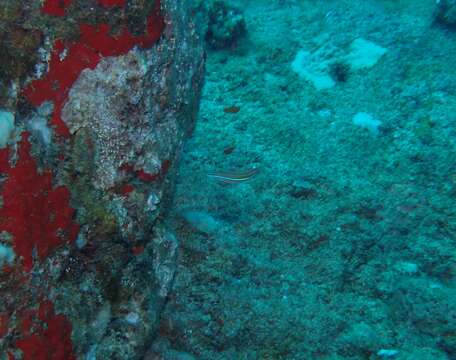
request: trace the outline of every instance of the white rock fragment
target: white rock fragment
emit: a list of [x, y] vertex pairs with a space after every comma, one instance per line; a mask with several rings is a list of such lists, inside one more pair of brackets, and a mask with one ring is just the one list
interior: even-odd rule
[[85, 360], [95, 360], [97, 359], [96, 354], [98, 345], [96, 344], [91, 346], [90, 346], [89, 350], [86, 355], [85, 358]]
[[33, 115], [27, 119], [27, 127], [36, 137], [40, 139], [43, 144], [47, 146], [50, 145], [52, 137], [52, 130], [48, 125], [48, 121], [53, 111], [54, 106], [52, 102], [47, 101], [37, 108]]
[[131, 325], [135, 325], [138, 324], [139, 320], [140, 319], [138, 314], [135, 312], [131, 312], [127, 314], [125, 319], [127, 323]]
[[321, 117], [326, 118], [330, 118], [332, 114], [331, 110], [329, 109], [323, 109], [321, 110], [320, 110], [316, 113]]
[[10, 246], [2, 244], [0, 244], [0, 268], [2, 268], [5, 263], [12, 264], [13, 260], [14, 262], [15, 254], [13, 250]]
[[38, 134], [44, 144], [49, 145], [51, 142], [51, 130], [48, 126], [47, 124], [47, 120], [44, 118], [36, 117], [31, 120], [30, 125], [30, 129]]
[[396, 265], [396, 269], [403, 273], [408, 275], [412, 275], [417, 273], [419, 269], [417, 264], [409, 262], [401, 262]]
[[443, 288], [442, 284], [434, 282], [432, 283], [428, 286], [432, 289], [441, 289]]
[[335, 48], [330, 46], [329, 39], [327, 44], [323, 44], [317, 50], [310, 52], [303, 49], [298, 51], [291, 65], [292, 70], [305, 80], [309, 82], [318, 90], [328, 89], [335, 86], [335, 82], [330, 73], [330, 65], [335, 62], [339, 62], [348, 64], [352, 70], [359, 70], [373, 67], [387, 51], [387, 49], [362, 38], [357, 38], [352, 42], [348, 53], [340, 49]]
[[373, 135], [377, 135], [379, 132], [379, 127], [382, 123], [371, 115], [367, 113], [363, 112], [358, 112], [360, 113], [355, 114], [352, 120], [353, 120], [353, 124], [364, 128], [370, 131]]
[[160, 196], [152, 192], [148, 197], [147, 202], [147, 210], [149, 211], [153, 211], [157, 209], [158, 205], [160, 202]]
[[87, 240], [83, 233], [79, 233], [76, 239], [75, 243], [77, 248], [80, 249], [84, 248], [87, 243]]
[[374, 43], [369, 41], [362, 38], [358, 38], [353, 41], [350, 47], [350, 53], [346, 55], [345, 60], [351, 67], [353, 70], [357, 70], [365, 68], [369, 68], [375, 65], [378, 61], [388, 50]]
[[13, 113], [6, 111], [0, 110], [0, 148], [2, 148], [6, 147], [8, 141], [14, 129], [14, 117]]
[[299, 75], [303, 79], [313, 84], [314, 87], [318, 90], [322, 90], [330, 88], [334, 86], [335, 82], [327, 72], [327, 63], [323, 62], [315, 61], [312, 57], [311, 53], [304, 50], [300, 50], [296, 55], [294, 60], [291, 65], [293, 71]]
[[378, 356], [384, 358], [392, 358], [399, 354], [399, 351], [394, 349], [380, 349], [377, 353]]

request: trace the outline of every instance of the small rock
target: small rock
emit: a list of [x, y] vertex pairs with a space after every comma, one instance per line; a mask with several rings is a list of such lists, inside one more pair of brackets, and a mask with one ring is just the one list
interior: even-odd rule
[[356, 125], [364, 128], [368, 130], [372, 133], [370, 134], [377, 135], [379, 132], [379, 128], [382, 123], [371, 115], [367, 113], [363, 112], [358, 112], [360, 113], [355, 114], [352, 121]]
[[418, 265], [414, 263], [408, 262], [400, 262], [395, 266], [397, 270], [405, 274], [410, 275], [416, 274], [418, 271]]
[[388, 50], [370, 41], [360, 38], [353, 40], [350, 49], [351, 49], [350, 53], [346, 56], [345, 60], [350, 66], [354, 70], [369, 68], [373, 67], [378, 61]]
[[190, 210], [188, 211], [184, 211], [182, 214], [183, 217], [189, 224], [191, 226], [197, 230], [207, 234], [214, 233], [219, 227], [219, 222], [213, 217], [209, 214], [201, 211], [196, 211]]
[[343, 341], [348, 345], [353, 347], [357, 349], [367, 350], [371, 350], [377, 347], [379, 342], [378, 334], [369, 324], [361, 322], [359, 323], [353, 324], [351, 328], [342, 336]]
[[126, 319], [127, 323], [129, 323], [131, 325], [137, 325], [139, 321], [139, 315], [135, 312], [131, 312], [129, 313], [128, 313], [125, 319]]
[[12, 132], [14, 128], [14, 116], [11, 112], [5, 111], [0, 110], [0, 149], [5, 147], [6, 146]]
[[292, 190], [290, 191], [290, 195], [296, 198], [303, 199], [307, 200], [316, 196], [317, 192], [314, 188], [313, 184], [305, 180], [301, 179], [294, 181], [292, 185]]
[[0, 243], [0, 268], [3, 267], [4, 263], [12, 264], [13, 260], [14, 262], [15, 254], [13, 250], [10, 246], [6, 245], [4, 245]]

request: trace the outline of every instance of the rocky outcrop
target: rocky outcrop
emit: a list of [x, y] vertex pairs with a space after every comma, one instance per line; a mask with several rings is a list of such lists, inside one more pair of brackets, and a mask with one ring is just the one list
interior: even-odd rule
[[54, 359], [140, 359], [153, 339], [162, 306], [171, 286], [175, 268], [177, 241], [164, 224], [180, 149], [185, 138], [193, 130], [203, 77], [204, 55], [198, 28], [192, 21], [189, 1], [169, 0], [143, 2], [119, 0], [49, 0], [24, 3], [17, 0], [7, 0], [1, 13], [0, 100], [0, 276], [0, 359], [48, 359], [51, 353]]

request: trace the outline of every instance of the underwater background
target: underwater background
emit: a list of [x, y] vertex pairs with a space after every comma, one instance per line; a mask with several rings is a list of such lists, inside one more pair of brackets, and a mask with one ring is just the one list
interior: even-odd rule
[[2, 0], [0, 6], [0, 360], [456, 360], [456, 0]]
[[[433, 360], [456, 359], [456, 293], [455, 270], [456, 212], [456, 5], [455, 1], [415, 0], [341, 0], [333, 1], [292, 0], [206, 1], [199, 7], [210, 14], [206, 40], [208, 46], [205, 81], [196, 128], [181, 159], [173, 213], [175, 230], [180, 241], [179, 263], [174, 286], [160, 325], [161, 346], [176, 349], [174, 359], [386, 359]], [[259, 170], [254, 176], [244, 175], [254, 168]]]

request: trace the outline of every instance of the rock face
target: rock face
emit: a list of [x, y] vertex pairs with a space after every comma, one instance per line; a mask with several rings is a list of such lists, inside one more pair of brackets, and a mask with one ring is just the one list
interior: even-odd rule
[[173, 179], [181, 145], [193, 128], [203, 79], [204, 53], [198, 29], [191, 19], [190, 1], [170, 0], [140, 2], [120, 0], [47, 0], [26, 5], [18, 0], [7, 0], [1, 13], [0, 100], [0, 253], [0, 359], [48, 359], [51, 353], [54, 359], [136, 359], [142, 357], [154, 337], [160, 312], [173, 280], [177, 242], [163, 221], [172, 190]]

